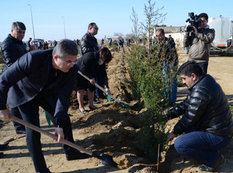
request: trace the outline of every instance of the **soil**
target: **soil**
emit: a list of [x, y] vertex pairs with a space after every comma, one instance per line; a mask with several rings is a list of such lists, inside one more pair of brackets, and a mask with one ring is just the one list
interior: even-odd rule
[[[121, 101], [132, 107], [132, 111], [123, 107], [119, 104], [115, 102], [108, 102], [104, 99], [101, 100], [101, 103], [96, 105], [99, 109], [92, 111], [86, 105], [87, 114], [81, 114], [78, 110], [74, 92], [72, 96], [72, 105], [69, 110], [69, 112], [72, 123], [74, 139], [76, 144], [89, 150], [110, 155], [117, 164], [119, 168], [114, 168], [102, 165], [98, 159], [93, 157], [81, 160], [67, 161], [61, 144], [55, 142], [49, 137], [42, 135], [41, 138], [43, 146], [43, 151], [47, 165], [51, 172], [78, 173], [97, 173], [112, 172], [119, 173], [136, 172], [145, 173], [156, 172], [156, 164], [149, 161], [141, 149], [140, 143], [138, 139], [138, 133], [141, 121], [141, 118], [146, 110], [139, 107], [136, 101], [131, 98], [129, 80], [129, 76], [127, 72], [127, 65], [125, 57], [119, 52], [114, 52], [114, 58], [110, 63], [107, 70], [109, 81], [109, 85], [114, 96]], [[16, 135], [12, 123], [4, 123], [0, 122], [0, 141], [4, 141], [12, 137], [15, 139], [10, 142], [8, 148], [4, 151], [4, 157], [0, 159], [0, 173], [29, 173], [34, 172], [34, 168], [26, 146], [25, 135]], [[201, 165], [194, 161], [178, 154], [175, 150], [171, 141], [162, 152], [162, 157], [159, 172], [164, 173], [170, 172], [175, 173], [194, 173], [199, 172], [198, 167]], [[215, 78], [222, 87], [229, 100], [232, 105], [233, 95], [233, 88], [232, 86], [233, 72], [232, 66], [233, 62], [233, 57], [211, 57], [210, 59], [208, 72]], [[228, 161], [222, 167], [222, 172], [233, 172], [233, 143], [223, 151]], [[54, 132], [54, 127], [49, 127], [46, 121], [43, 110], [40, 110], [41, 114], [40, 118], [41, 128], [52, 133]], [[182, 100], [186, 93], [186, 89], [182, 87], [178, 89], [178, 101]], [[171, 130], [177, 121], [177, 118], [167, 122], [167, 130]], [[179, 53], [179, 60], [181, 64], [188, 59], [186, 55]]]

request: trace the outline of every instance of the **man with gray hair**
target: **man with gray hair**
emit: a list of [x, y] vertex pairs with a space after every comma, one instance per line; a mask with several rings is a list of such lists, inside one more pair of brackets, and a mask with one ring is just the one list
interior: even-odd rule
[[[25, 35], [26, 28], [24, 24], [24, 23], [17, 21], [15, 22], [13, 22], [11, 30], [11, 32], [3, 42], [0, 47], [1, 47], [2, 54], [4, 63], [4, 67], [3, 71], [4, 71], [16, 61], [16, 60], [27, 52], [26, 48], [23, 42], [22, 41]], [[13, 122], [15, 129], [17, 134], [25, 134], [25, 127], [22, 125], [15, 122]], [[13, 115], [21, 119], [22, 119], [22, 116], [20, 114], [19, 110], [16, 108], [12, 108], [11, 111], [12, 115]]]
[[[10, 112], [6, 107], [6, 101], [11, 108], [18, 108], [22, 116], [24, 121], [37, 126], [40, 126], [39, 121], [39, 106], [54, 116], [55, 133], [57, 136], [57, 142], [60, 142], [62, 138], [66, 139], [74, 143], [70, 119], [67, 113], [69, 105], [69, 101], [70, 95], [76, 83], [77, 70], [74, 66], [77, 59], [77, 54], [78, 52], [76, 43], [70, 40], [66, 39], [60, 41], [54, 49], [33, 51], [28, 53], [21, 57], [4, 72], [0, 77], [0, 117], [6, 120], [11, 118]], [[26, 127], [26, 136], [27, 146], [33, 161], [36, 172], [41, 172], [46, 173], [50, 172], [46, 165], [41, 148], [40, 133], [34, 131]], [[64, 145], [67, 160], [81, 159], [89, 157], [89, 155], [81, 153], [73, 149], [66, 145]]]

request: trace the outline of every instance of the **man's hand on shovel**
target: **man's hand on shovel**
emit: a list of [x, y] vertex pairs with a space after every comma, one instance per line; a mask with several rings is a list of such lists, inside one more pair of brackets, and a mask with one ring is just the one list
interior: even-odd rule
[[95, 85], [95, 79], [93, 78], [88, 81], [93, 85]]
[[63, 138], [64, 140], [64, 136], [63, 129], [58, 126], [55, 130], [55, 135], [57, 136], [57, 140], [56, 138], [55, 141], [61, 143], [62, 141]]
[[109, 88], [105, 88], [106, 94], [108, 95], [112, 95], [110, 89]]
[[11, 119], [11, 114], [9, 110], [7, 109], [3, 109], [5, 110], [0, 110], [0, 119], [7, 121], [10, 121]]
[[168, 142], [170, 142], [178, 135], [175, 135], [172, 131], [168, 136], [168, 140], [167, 138]]

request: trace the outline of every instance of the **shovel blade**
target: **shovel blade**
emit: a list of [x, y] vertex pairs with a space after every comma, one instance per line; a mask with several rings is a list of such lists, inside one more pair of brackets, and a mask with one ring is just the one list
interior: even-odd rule
[[111, 100], [111, 96], [110, 95], [106, 95], [106, 98], [109, 103]]
[[106, 166], [110, 166], [115, 167], [117, 168], [117, 164], [114, 162], [112, 157], [108, 155], [102, 153], [100, 154], [95, 153], [97, 152], [93, 152], [92, 155], [93, 156], [101, 160], [101, 163]]
[[117, 165], [113, 160], [111, 156], [104, 154], [102, 154], [100, 155], [101, 159], [101, 163], [106, 166], [118, 167], [117, 166]]

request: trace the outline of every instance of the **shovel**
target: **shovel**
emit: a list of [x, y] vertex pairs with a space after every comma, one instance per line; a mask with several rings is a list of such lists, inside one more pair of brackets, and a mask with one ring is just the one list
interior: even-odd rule
[[[119, 101], [117, 98], [112, 95], [108, 95], [108, 94], [103, 87], [102, 87], [96, 83], [95, 82], [95, 86], [105, 93], [107, 96], [108, 97], [109, 96], [110, 97], [119, 104], [123, 107], [128, 108], [126, 109], [131, 109], [130, 106], [124, 103]], [[89, 81], [90, 81], [90, 78], [89, 78], [81, 72], [79, 70], [78, 73], [79, 74], [83, 77]]]
[[[111, 156], [101, 153], [102, 154], [98, 154], [94, 152], [92, 152], [67, 140], [63, 139], [62, 138], [61, 143], [62, 143], [80, 151], [89, 155], [97, 158], [100, 159], [102, 164], [110, 166], [117, 167], [117, 165], [113, 160]], [[57, 136], [46, 131], [32, 124], [26, 122], [14, 116], [11, 116], [12, 120], [29, 128], [35, 131], [45, 135], [55, 140], [57, 139]]]

